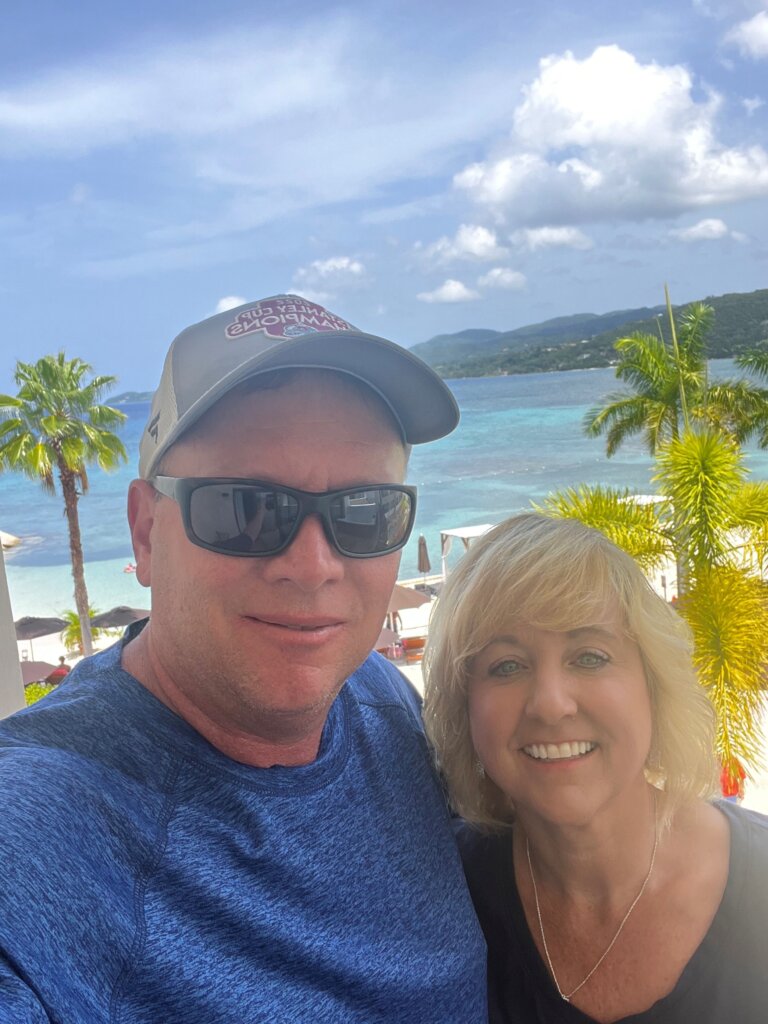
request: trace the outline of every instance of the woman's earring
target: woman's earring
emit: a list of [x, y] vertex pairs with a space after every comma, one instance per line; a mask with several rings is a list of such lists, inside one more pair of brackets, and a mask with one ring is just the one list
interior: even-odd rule
[[485, 770], [483, 765], [479, 758], [476, 758], [474, 764], [475, 772], [477, 776], [481, 779], [485, 777]]

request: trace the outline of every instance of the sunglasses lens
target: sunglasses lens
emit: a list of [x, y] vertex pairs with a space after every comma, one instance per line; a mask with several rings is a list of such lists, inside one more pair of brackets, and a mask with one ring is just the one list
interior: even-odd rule
[[298, 502], [290, 495], [251, 485], [207, 484], [194, 489], [190, 497], [190, 523], [195, 536], [204, 543], [225, 551], [265, 554], [279, 549], [291, 532], [298, 514]]
[[392, 488], [371, 488], [345, 494], [335, 499], [331, 506], [330, 515], [334, 537], [339, 548], [343, 553], [354, 556], [377, 554], [383, 554], [400, 546], [407, 538], [411, 517], [412, 499], [408, 493]]
[[413, 499], [409, 493], [390, 487], [374, 487], [343, 493], [334, 497], [306, 495], [300, 498], [288, 492], [248, 483], [206, 483], [194, 487], [189, 496], [189, 525], [195, 538], [205, 545], [224, 553], [267, 555], [281, 550], [291, 537], [300, 515], [316, 513], [322, 516], [337, 548], [343, 554], [360, 557], [385, 554], [402, 546], [407, 539], [413, 515]]

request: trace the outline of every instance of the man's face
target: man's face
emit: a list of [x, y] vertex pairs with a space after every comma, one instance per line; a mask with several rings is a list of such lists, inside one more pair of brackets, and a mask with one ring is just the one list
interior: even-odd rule
[[[138, 484], [132, 520], [138, 579], [152, 588], [151, 647], [153, 663], [200, 712], [220, 724], [233, 721], [241, 731], [263, 730], [265, 722], [291, 721], [326, 711], [346, 677], [363, 661], [377, 639], [397, 573], [400, 553], [366, 559], [346, 558], [330, 547], [318, 518], [306, 519], [291, 545], [279, 555], [257, 558], [232, 557], [193, 546], [185, 534], [178, 504], [170, 498], [156, 497], [147, 484]], [[283, 388], [225, 397], [188, 436], [172, 447], [163, 463], [164, 475], [182, 477], [243, 477], [316, 492], [374, 483], [401, 483], [405, 477], [406, 453], [393, 424], [373, 398], [370, 403], [355, 389], [332, 373], [304, 371]]]

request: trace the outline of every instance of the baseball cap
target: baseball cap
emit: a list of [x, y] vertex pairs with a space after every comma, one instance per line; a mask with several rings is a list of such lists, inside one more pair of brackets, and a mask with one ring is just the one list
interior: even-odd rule
[[428, 442], [449, 434], [460, 421], [456, 400], [441, 378], [422, 360], [394, 342], [361, 331], [323, 307], [300, 296], [287, 294], [250, 302], [192, 325], [177, 335], [167, 354], [158, 388], [154, 395], [150, 415], [140, 442], [139, 473], [142, 478], [150, 478], [165, 451], [213, 405], [245, 379], [272, 370], [287, 368], [328, 369], [348, 374], [370, 386], [389, 407], [407, 444]]

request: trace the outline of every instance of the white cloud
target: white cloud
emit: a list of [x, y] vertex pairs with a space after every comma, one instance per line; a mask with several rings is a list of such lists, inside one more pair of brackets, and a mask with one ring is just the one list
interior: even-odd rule
[[523, 99], [514, 112], [511, 135], [489, 159], [469, 165], [454, 177], [454, 184], [498, 220], [533, 226], [677, 215], [685, 210], [768, 195], [768, 153], [761, 145], [729, 147], [718, 141], [716, 129], [722, 101], [711, 89], [698, 99], [690, 72], [681, 66], [643, 63], [616, 45], [599, 47], [583, 61], [570, 52], [541, 60], [538, 75], [524, 90]]
[[674, 229], [668, 233], [673, 237], [684, 242], [709, 241], [730, 237], [737, 241], [742, 242], [747, 240], [746, 236], [739, 232], [730, 231], [725, 222], [718, 218], [706, 218], [686, 228]]
[[741, 101], [745, 109], [748, 116], [750, 117], [759, 109], [763, 106], [765, 102], [762, 98], [755, 96], [756, 97], [744, 98]]
[[495, 233], [487, 228], [477, 225], [462, 224], [452, 239], [445, 236], [424, 249], [424, 255], [438, 263], [446, 263], [462, 260], [490, 261], [503, 258], [508, 250], [499, 245]]
[[725, 36], [725, 42], [735, 45], [739, 49], [743, 56], [759, 59], [768, 58], [768, 11], [763, 10], [759, 12], [750, 19], [742, 22], [732, 28]]
[[334, 298], [339, 291], [366, 284], [368, 280], [365, 266], [359, 259], [348, 256], [337, 256], [316, 260], [304, 267], [298, 268], [293, 276], [293, 283], [302, 296], [312, 301], [324, 303]]
[[566, 226], [546, 226], [539, 228], [523, 229], [514, 233], [511, 237], [512, 241], [533, 251], [540, 249], [562, 247], [584, 250], [592, 248], [593, 244], [589, 237], [577, 228]]
[[496, 267], [479, 277], [477, 282], [478, 286], [485, 288], [492, 288], [510, 290], [520, 290], [526, 287], [527, 279], [523, 273], [508, 268]]
[[220, 298], [216, 305], [215, 312], [220, 313], [228, 311], [246, 303], [248, 301], [246, 298], [239, 296], [231, 295]]
[[454, 184], [458, 187], [466, 190], [476, 199], [491, 206], [503, 204], [506, 200], [513, 197], [530, 180], [548, 171], [547, 162], [540, 157], [529, 153], [518, 153], [486, 164], [478, 163], [470, 165], [454, 177]]
[[306, 267], [297, 269], [294, 280], [318, 280], [332, 278], [338, 279], [348, 275], [354, 278], [359, 278], [365, 274], [365, 266], [357, 259], [346, 256], [340, 256], [314, 261]]
[[479, 293], [469, 288], [460, 281], [453, 279], [447, 279], [442, 285], [429, 292], [418, 293], [416, 298], [425, 303], [455, 303], [475, 300], [479, 298]]

